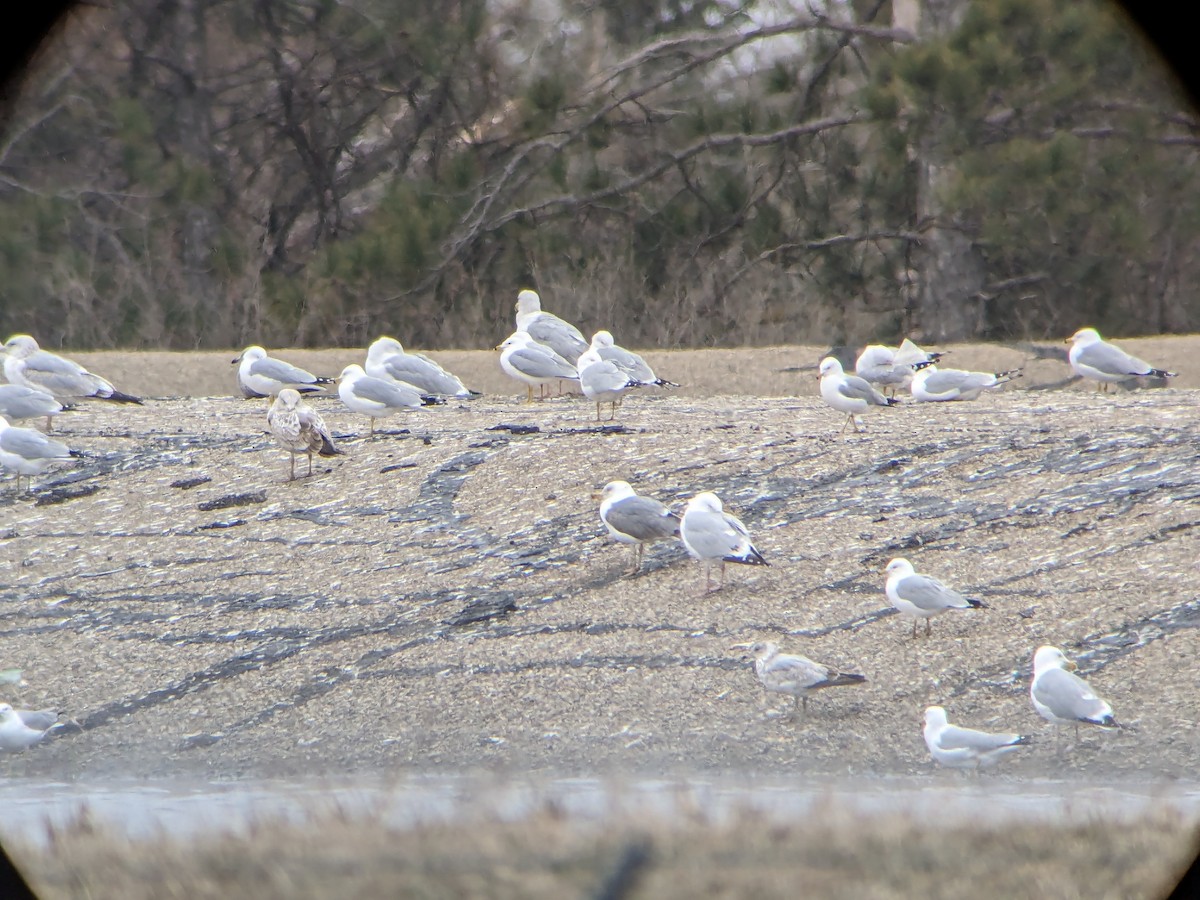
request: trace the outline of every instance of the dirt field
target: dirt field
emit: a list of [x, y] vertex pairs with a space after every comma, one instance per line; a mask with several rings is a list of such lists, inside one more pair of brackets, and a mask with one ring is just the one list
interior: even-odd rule
[[[614, 423], [597, 428], [594, 405], [578, 397], [523, 404], [523, 390], [500, 374], [494, 353], [435, 353], [485, 397], [387, 420], [376, 437], [334, 397], [314, 399], [346, 451], [307, 479], [285, 484], [287, 457], [265, 433], [265, 402], [234, 399], [231, 354], [75, 354], [124, 390], [151, 398], [141, 408], [95, 403], [57, 418], [56, 432], [85, 459], [36, 480], [34, 493], [15, 497], [10, 477], [0, 498], [0, 667], [22, 667], [27, 687], [0, 687], [0, 698], [25, 707], [59, 706], [80, 725], [2, 762], [9, 776], [35, 778], [311, 776], [381, 771], [599, 773], [728, 772], [788, 775], [958, 777], [933, 768], [920, 735], [921, 711], [936, 701], [960, 724], [1032, 734], [1035, 744], [1005, 765], [1003, 778], [1194, 780], [1200, 752], [1198, 673], [1200, 482], [1197, 338], [1122, 342], [1130, 350], [1182, 373], [1170, 389], [1098, 394], [1080, 384], [1044, 390], [1069, 376], [1066, 364], [1003, 347], [952, 347], [954, 362], [973, 368], [1027, 368], [1013, 388], [964, 404], [907, 404], [865, 416], [865, 433], [837, 437], [842, 420], [816, 397], [817, 348], [647, 354], [661, 375], [685, 386], [629, 397]], [[643, 575], [623, 577], [630, 551], [606, 538], [592, 493], [616, 477], [673, 506], [710, 489], [747, 523], [771, 567], [730, 567], [726, 589], [704, 596], [701, 572], [678, 545], [652, 548]], [[1087, 732], [1078, 746], [1036, 716], [1027, 697], [1031, 653], [1043, 642], [1063, 647], [1127, 726], [1120, 732]], [[808, 719], [781, 717], [786, 699], [765, 702], [749, 662], [731, 645], [760, 638], [868, 676], [867, 684], [814, 697]], [[899, 554], [991, 607], [944, 616], [917, 640], [884, 600], [882, 567]], [[362, 354], [298, 351], [279, 355], [331, 376]]]

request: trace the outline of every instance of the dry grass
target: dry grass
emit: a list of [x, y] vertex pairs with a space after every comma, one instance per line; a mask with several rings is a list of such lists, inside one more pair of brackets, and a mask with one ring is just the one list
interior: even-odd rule
[[569, 822], [553, 807], [518, 821], [483, 820], [465, 825], [434, 824], [394, 831], [377, 821], [324, 818], [300, 825], [261, 824], [247, 833], [130, 843], [82, 822], [57, 833], [47, 850], [20, 848], [16, 858], [40, 897], [145, 900], [245, 897], [298, 899], [319, 897], [500, 898], [632, 897], [645, 898], [760, 898], [804, 896], [830, 898], [946, 897], [1152, 898], [1165, 896], [1184, 870], [1194, 849], [1189, 827], [1176, 816], [1162, 815], [1130, 823], [1100, 822], [1073, 825], [967, 826], [921, 822], [898, 816], [867, 818], [828, 809], [815, 821], [788, 824], [748, 816], [717, 826], [698, 816], [689, 821]]

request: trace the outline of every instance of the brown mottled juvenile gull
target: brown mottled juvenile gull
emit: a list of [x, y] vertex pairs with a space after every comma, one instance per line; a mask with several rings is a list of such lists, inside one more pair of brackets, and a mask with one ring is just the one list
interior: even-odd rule
[[505, 373], [527, 386], [527, 402], [532, 402], [532, 387], [538, 385], [540, 389], [556, 381], [579, 381], [579, 374], [575, 366], [549, 346], [536, 341], [527, 332], [517, 331], [508, 337], [497, 349], [501, 349], [500, 364]]
[[47, 392], [66, 404], [75, 399], [93, 398], [115, 402], [141, 404], [140, 398], [118, 391], [105, 379], [92, 373], [74, 361], [41, 349], [35, 339], [28, 335], [14, 335], [2, 347], [5, 356], [4, 373], [9, 382]]
[[375, 419], [391, 415], [403, 409], [419, 409], [425, 406], [445, 404], [440, 397], [424, 394], [413, 386], [390, 379], [371, 377], [357, 363], [345, 366], [338, 379], [338, 392], [342, 401], [350, 410], [368, 416], [370, 420], [370, 434], [374, 435]]
[[854, 685], [866, 682], [866, 677], [860, 674], [843, 672], [800, 655], [780, 654], [778, 645], [772, 642], [756, 642], [748, 644], [735, 644], [736, 648], [748, 649], [755, 658], [755, 670], [760, 683], [767, 692], [790, 695], [793, 699], [792, 714], [797, 705], [801, 705], [803, 713], [807, 714], [807, 699], [810, 692], [830, 687]]
[[322, 391], [324, 385], [333, 384], [333, 379], [316, 375], [276, 358], [270, 357], [265, 349], [260, 346], [249, 346], [232, 360], [232, 364], [239, 366], [237, 374], [238, 385], [243, 396], [249, 399], [277, 396], [283, 389], [289, 388], [301, 393]]
[[303, 453], [308, 457], [308, 476], [312, 475], [312, 456], [314, 452], [323, 457], [329, 457], [343, 453], [334, 444], [331, 436], [319, 414], [305, 403], [296, 389], [286, 388], [281, 390], [266, 415], [269, 430], [279, 444], [289, 452], [289, 481], [295, 479], [294, 467], [295, 455]]
[[601, 494], [600, 517], [612, 538], [620, 542], [633, 545], [634, 553], [634, 564], [627, 574], [636, 574], [640, 569], [645, 545], [659, 541], [670, 539], [680, 534], [680, 518], [655, 499], [638, 495], [630, 484], [624, 481], [611, 481], [604, 486]]
[[953, 768], [986, 769], [996, 766], [1005, 756], [1031, 743], [1030, 737], [1014, 733], [991, 733], [949, 724], [945, 709], [940, 706], [930, 706], [925, 711], [923, 734], [926, 745], [933, 759], [941, 765]]
[[925, 635], [931, 634], [931, 618], [950, 609], [986, 608], [986, 604], [979, 600], [967, 597], [947, 586], [936, 578], [916, 573], [911, 563], [902, 557], [890, 560], [885, 570], [887, 574], [885, 593], [894, 608], [913, 619], [912, 637], [916, 638], [918, 620], [925, 619]]
[[41, 390], [18, 384], [0, 384], [0, 415], [11, 421], [45, 417], [47, 430], [52, 430], [52, 417], [64, 411], [67, 407], [51, 394]]
[[407, 352], [397, 339], [383, 335], [368, 347], [365, 369], [366, 374], [376, 378], [389, 379], [405, 383], [428, 395], [466, 399], [481, 396], [480, 392], [468, 389], [460, 379], [426, 356]]
[[840, 434], [844, 434], [846, 427], [853, 422], [856, 431], [861, 431], [855, 416], [872, 406], [888, 407], [896, 404], [895, 399], [885, 397], [876, 387], [857, 375], [847, 375], [838, 359], [831, 356], [823, 359], [819, 367], [820, 379], [820, 393], [823, 401], [833, 409], [846, 413], [847, 417]]
[[1035, 653], [1033, 660], [1033, 675], [1030, 688], [1030, 694], [1033, 706], [1044, 719], [1056, 725], [1068, 724], [1074, 726], [1077, 741], [1080, 723], [1109, 728], [1121, 728], [1109, 704], [1097, 696], [1088, 683], [1071, 671], [1077, 668], [1057, 647], [1043, 645]]
[[752, 565], [769, 565], [763, 556], [752, 544], [748, 530], [738, 518], [724, 512], [721, 500], [713, 492], [701, 492], [689, 500], [681, 521], [681, 538], [689, 554], [703, 563], [705, 574], [705, 592], [712, 591], [711, 566], [714, 561], [720, 561], [721, 580], [717, 590], [724, 586], [725, 564], [729, 562]]
[[935, 364], [917, 370], [912, 379], [910, 389], [913, 399], [924, 402], [968, 401], [977, 399], [983, 391], [997, 388], [1022, 374], [1020, 368], [997, 373], [968, 371], [957, 369], [939, 369]]
[[14, 471], [17, 479], [16, 490], [20, 492], [20, 479], [23, 474], [30, 480], [26, 488], [31, 488], [32, 477], [42, 472], [55, 462], [66, 461], [76, 455], [65, 444], [51, 439], [38, 430], [10, 426], [6, 419], [0, 415], [0, 466]]
[[526, 289], [519, 292], [516, 304], [515, 326], [517, 331], [525, 332], [534, 340], [547, 345], [572, 365], [589, 346], [582, 334], [575, 326], [553, 314], [542, 310], [540, 296], [533, 290]]
[[1067, 356], [1071, 366], [1078, 375], [1098, 382], [1098, 390], [1107, 391], [1109, 384], [1122, 382], [1132, 378], [1153, 376], [1160, 378], [1175, 377], [1175, 373], [1153, 367], [1148, 363], [1123, 351], [1115, 345], [1103, 340], [1095, 328], [1081, 328], [1065, 341], [1073, 344]]

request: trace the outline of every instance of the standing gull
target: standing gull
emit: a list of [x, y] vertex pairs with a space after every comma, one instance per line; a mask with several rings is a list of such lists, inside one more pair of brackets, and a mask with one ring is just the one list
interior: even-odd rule
[[882, 389], [892, 389], [894, 394], [896, 390], [907, 388], [918, 365], [934, 363], [945, 354], [938, 352], [926, 352], [906, 337], [899, 348], [876, 344], [866, 346], [856, 360], [855, 371], [857, 375]]
[[420, 391], [430, 395], [467, 399], [480, 396], [480, 392], [468, 389], [460, 379], [426, 356], [406, 352], [400, 342], [392, 337], [384, 336], [373, 342], [368, 348], [365, 369], [366, 374], [375, 378], [390, 379], [408, 384]]
[[290, 464], [289, 481], [295, 479], [294, 466], [296, 454], [305, 453], [308, 458], [308, 475], [312, 476], [312, 456], [314, 452], [323, 457], [330, 457], [342, 453], [333, 443], [332, 438], [319, 414], [304, 402], [296, 389], [286, 388], [281, 390], [269, 410], [267, 416], [268, 428], [278, 443], [288, 451]]
[[602, 330], [594, 334], [590, 346], [578, 359], [576, 363], [578, 369], [582, 371], [584, 367], [594, 362], [606, 361], [614, 364], [638, 384], [642, 386], [678, 387], [678, 384], [658, 378], [652, 369], [640, 355], [616, 345], [612, 333]]
[[532, 386], [542, 387], [553, 382], [565, 380], [579, 381], [579, 374], [575, 366], [556, 352], [550, 346], [537, 342], [527, 332], [517, 331], [496, 348], [501, 349], [500, 364], [507, 375], [527, 385], [527, 402], [532, 402]]
[[419, 409], [424, 406], [444, 404], [444, 400], [439, 397], [424, 394], [409, 384], [367, 375], [361, 366], [353, 364], [345, 367], [338, 378], [338, 393], [344, 404], [352, 411], [368, 416], [370, 421], [370, 435], [374, 435], [375, 419], [391, 415], [403, 409]]
[[1030, 692], [1033, 706], [1042, 717], [1053, 724], [1069, 724], [1075, 727], [1076, 741], [1079, 736], [1079, 724], [1091, 724], [1103, 727], [1120, 727], [1109, 704], [1097, 696], [1085, 680], [1074, 674], [1076, 664], [1068, 660], [1058, 647], [1042, 646], [1035, 652]]
[[20, 492], [20, 481], [22, 474], [29, 477], [27, 489], [31, 489], [32, 477], [42, 472], [53, 463], [70, 459], [79, 454], [60, 442], [50, 439], [40, 432], [33, 429], [10, 426], [4, 417], [0, 415], [0, 466], [14, 470], [17, 479], [16, 490]]
[[986, 769], [994, 767], [1007, 755], [1032, 742], [1030, 737], [1012, 733], [991, 733], [949, 724], [945, 709], [940, 706], [931, 706], [925, 710], [923, 736], [933, 760], [944, 766], [954, 768]]
[[931, 634], [931, 618], [950, 609], [987, 608], [986, 604], [979, 600], [965, 597], [933, 577], [917, 574], [909, 561], [903, 558], [894, 558], [886, 566], [887, 579], [885, 590], [886, 595], [893, 607], [903, 614], [913, 618], [912, 636], [916, 638], [918, 620], [925, 619], [925, 635]]
[[611, 403], [610, 421], [615, 418], [617, 403], [629, 389], [640, 386], [638, 382], [634, 380], [625, 372], [609, 361], [598, 361], [584, 366], [578, 370], [581, 389], [585, 395], [596, 403], [596, 421], [601, 421], [601, 407], [604, 402]]
[[48, 732], [54, 728], [57, 722], [57, 714], [50, 710], [36, 711], [17, 711], [9, 703], [0, 703], [0, 751], [9, 752], [18, 752], [26, 749], [42, 740]]
[[299, 393], [322, 391], [322, 385], [333, 384], [333, 379], [316, 375], [278, 359], [269, 356], [264, 348], [257, 346], [250, 346], [232, 360], [232, 364], [239, 366], [237, 374], [238, 385], [244, 397], [249, 399], [276, 396], [285, 388], [290, 388]]
[[956, 369], [940, 369], [934, 364], [922, 368], [913, 375], [910, 391], [916, 400], [926, 402], [949, 401], [967, 401], [977, 399], [984, 390], [998, 387], [1021, 375], [1020, 368], [999, 373], [975, 372]]
[[681, 520], [681, 539], [688, 553], [703, 564], [706, 582], [705, 593], [712, 591], [711, 568], [713, 561], [720, 561], [721, 579], [717, 589], [724, 587], [725, 563], [736, 563], [752, 565], [769, 565], [761, 554], [752, 544], [748, 530], [739, 519], [724, 512], [721, 500], [713, 492], [701, 492], [689, 500]]
[[1135, 377], [1154, 376], [1160, 378], [1176, 377], [1175, 373], [1153, 367], [1148, 363], [1127, 353], [1116, 346], [1103, 340], [1094, 328], [1082, 328], [1066, 341], [1072, 344], [1068, 357], [1071, 366], [1078, 375], [1099, 382], [1099, 390], [1107, 391], [1109, 384], [1125, 381]]
[[640, 569], [645, 545], [680, 535], [680, 517], [652, 498], [638, 495], [630, 484], [624, 481], [612, 481], [605, 485], [601, 494], [600, 517], [611, 537], [619, 542], [633, 545], [634, 553], [633, 567], [626, 574], [636, 574]]
[[778, 645], [772, 642], [756, 642], [751, 644], [735, 644], [735, 648], [748, 649], [755, 658], [755, 670], [760, 683], [767, 692], [791, 695], [793, 699], [792, 715], [797, 705], [801, 705], [803, 714], [807, 715], [807, 697], [810, 692], [830, 687], [854, 685], [866, 682], [866, 677], [860, 674], [842, 672], [799, 655], [780, 654]]
[[43, 391], [66, 403], [74, 399], [94, 398], [115, 402], [141, 404], [141, 399], [116, 390], [110, 382], [90, 372], [76, 362], [41, 349], [34, 338], [28, 335], [14, 335], [4, 345], [4, 373], [9, 382]]
[[45, 417], [47, 431], [52, 430], [52, 417], [68, 408], [52, 395], [44, 391], [18, 384], [2, 384], [0, 388], [0, 415], [11, 421]]
[[844, 434], [846, 427], [853, 422], [856, 431], [861, 431], [855, 416], [873, 405], [885, 407], [894, 405], [898, 402], [892, 398], [887, 398], [871, 384], [857, 375], [847, 375], [838, 359], [832, 356], [824, 358], [820, 365], [820, 394], [825, 403], [836, 410], [847, 413], [847, 419], [840, 433]]
[[538, 293], [532, 290], [526, 289], [519, 292], [516, 304], [515, 326], [516, 330], [528, 333], [534, 340], [547, 345], [567, 361], [574, 362], [589, 346], [582, 334], [577, 328], [559, 317], [541, 309], [541, 302]]

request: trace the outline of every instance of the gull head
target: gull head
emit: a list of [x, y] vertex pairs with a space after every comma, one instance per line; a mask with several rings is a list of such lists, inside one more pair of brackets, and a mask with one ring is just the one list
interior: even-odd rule
[[403, 348], [400, 342], [395, 338], [388, 336], [381, 336], [369, 346], [367, 354], [368, 361], [373, 361], [394, 354], [403, 353]]
[[721, 513], [723, 509], [722, 501], [713, 492], [701, 492], [689, 500], [686, 509], [703, 512]]
[[913, 574], [915, 570], [911, 563], [906, 558], [894, 558], [885, 566], [885, 571], [889, 577], [894, 576], [898, 576], [902, 577]]
[[924, 715], [924, 722], [926, 727], [944, 727], [948, 722], [947, 714], [944, 708], [940, 706], [931, 706], [926, 709]]
[[7, 703], [0, 703], [0, 723], [6, 723], [17, 718], [12, 706]]
[[518, 314], [522, 314], [541, 311], [540, 295], [537, 292], [529, 289], [523, 289], [518, 295], [516, 305], [516, 310]]
[[615, 501], [629, 496], [633, 496], [635, 492], [631, 485], [627, 482], [619, 480], [615, 480], [607, 483], [603, 488], [601, 494], [601, 499]]
[[1077, 670], [1077, 665], [1065, 657], [1061, 650], [1052, 646], [1041, 646], [1035, 653], [1033, 663], [1035, 676], [1054, 667], [1072, 671]]
[[751, 656], [757, 659], [763, 659], [768, 658], [774, 655], [778, 652], [778, 646], [775, 642], [761, 641], [748, 642], [731, 645], [735, 649], [743, 649], [748, 651]]
[[605, 330], [601, 330], [596, 332], [593, 336], [591, 343], [592, 348], [609, 347], [614, 346], [615, 341], [611, 333]]
[[254, 361], [266, 358], [267, 354], [266, 350], [262, 346], [253, 345], [245, 348], [238, 356], [233, 359], [231, 364], [236, 365], [244, 361]]
[[826, 357], [821, 362], [819, 368], [819, 373], [821, 377], [829, 375], [836, 376], [844, 374], [843, 366], [838, 359], [834, 357]]
[[1079, 346], [1086, 346], [1103, 341], [1101, 337], [1096, 329], [1088, 327], [1080, 329], [1074, 333], [1071, 337], [1066, 340], [1067, 343], [1072, 343]]
[[18, 334], [9, 338], [3, 346], [4, 352], [16, 359], [24, 359], [35, 353], [40, 349], [35, 339], [31, 336], [23, 334]]
[[353, 381], [365, 376], [365, 371], [362, 366], [355, 364], [350, 364], [345, 367], [338, 377], [337, 381]]
[[299, 392], [294, 389], [287, 388], [280, 391], [277, 398], [277, 402], [289, 409], [295, 409], [299, 403], [301, 398]]

